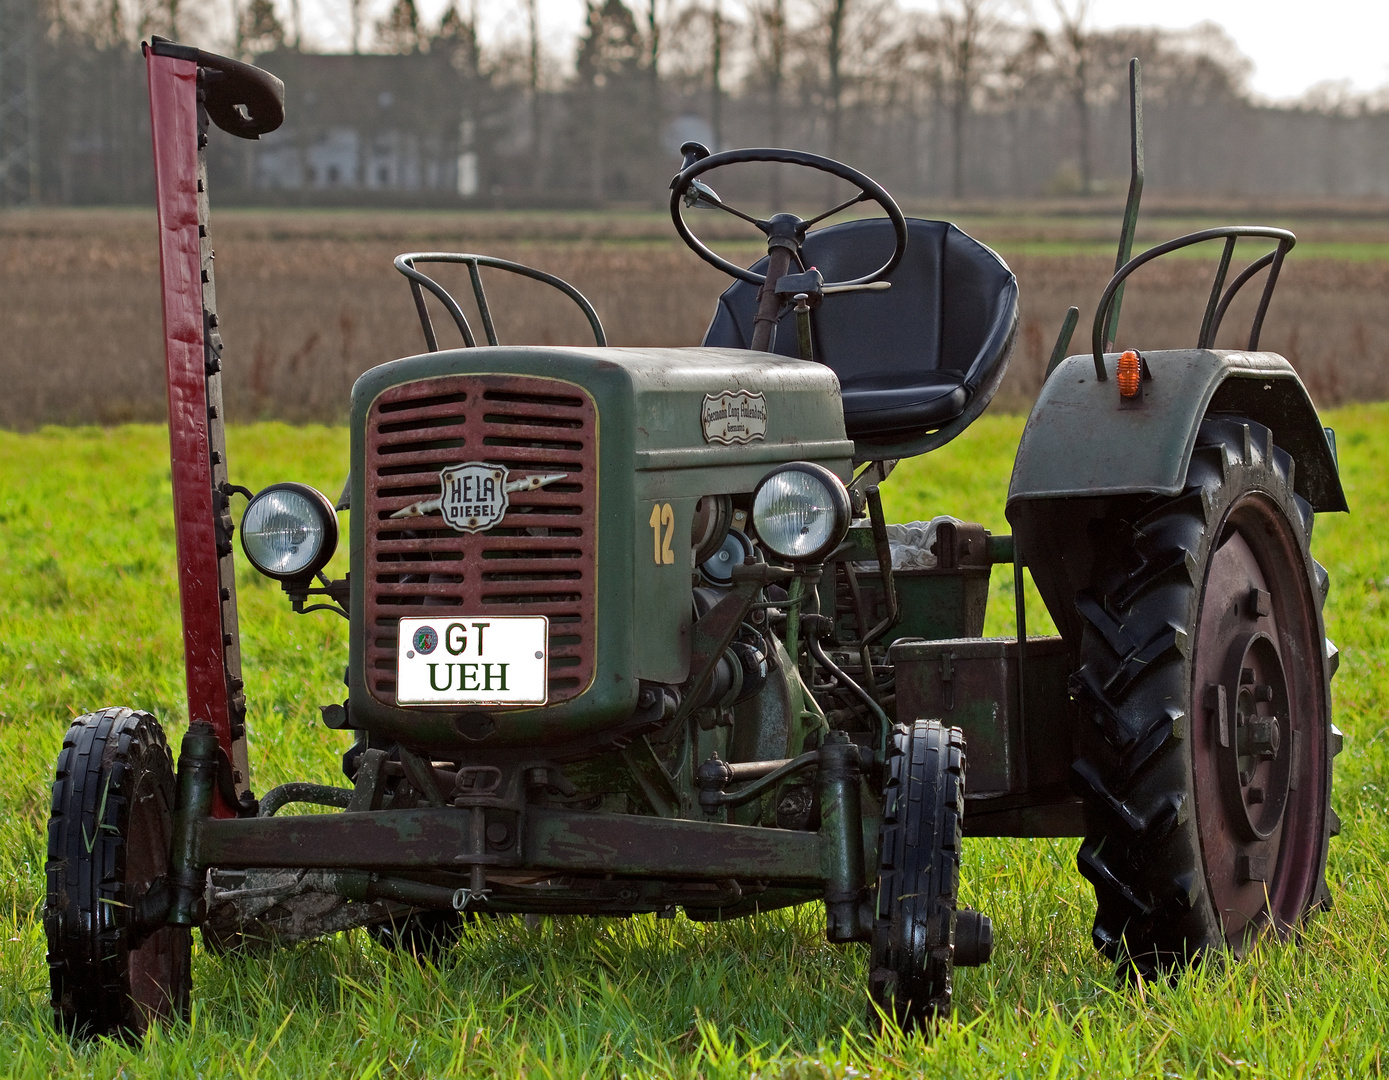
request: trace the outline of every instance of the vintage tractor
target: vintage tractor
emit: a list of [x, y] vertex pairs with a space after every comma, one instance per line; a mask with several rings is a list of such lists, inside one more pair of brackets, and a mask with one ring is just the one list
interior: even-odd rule
[[[1138, 71], [1132, 67], [1133, 176], [1116, 274], [1100, 299], [1089, 352], [1065, 357], [1077, 310], [1071, 309], [1017, 454], [1007, 505], [1011, 537], [944, 516], [905, 527], [885, 523], [878, 487], [898, 460], [934, 450], [966, 429], [1002, 380], [1017, 325], [1017, 282], [996, 254], [947, 223], [906, 219], [888, 192], [855, 168], [784, 148], [709, 152], [689, 143], [669, 198], [676, 230], [697, 254], [733, 276], [700, 348], [607, 348], [598, 315], [573, 286], [534, 269], [477, 254], [413, 253], [397, 258], [418, 307], [429, 351], [368, 370], [352, 391], [350, 478], [338, 502], [294, 481], [249, 493], [228, 473], [204, 155], [211, 124], [252, 139], [282, 122], [283, 85], [255, 68], [157, 38], [146, 48], [157, 181], [175, 516], [190, 721], [175, 768], [156, 717], [115, 707], [76, 720], [58, 758], [50, 821], [45, 919], [56, 1021], [81, 1033], [133, 1031], [188, 1010], [191, 928], [213, 949], [267, 946], [362, 926], [388, 947], [437, 950], [480, 914], [672, 915], [715, 921], [822, 900], [829, 941], [869, 945], [868, 1023], [922, 1024], [950, 1005], [953, 966], [984, 963], [993, 947], [989, 918], [956, 905], [963, 836], [1082, 837], [1077, 866], [1096, 889], [1095, 946], [1128, 969], [1166, 971], [1269, 934], [1284, 938], [1329, 898], [1324, 881], [1336, 732], [1329, 687], [1337, 656], [1322, 632], [1327, 576], [1308, 551], [1315, 512], [1346, 510], [1333, 444], [1292, 366], [1256, 345], [1291, 233], [1260, 227], [1209, 228], [1129, 258], [1142, 180]], [[248, 771], [233, 559], [232, 499], [241, 496], [243, 553], [303, 611], [327, 608], [350, 619], [346, 701], [322, 705], [325, 726], [355, 739], [343, 757], [344, 787], [290, 782], [255, 798]], [[1195, 349], [1113, 352], [1124, 280], [1160, 254], [1214, 238], [1224, 243]], [[517, 272], [561, 289], [590, 319], [595, 347], [511, 347], [498, 344], [482, 272]], [[846, 180], [858, 193], [819, 217], [744, 215], [705, 182], [712, 169], [750, 162], [787, 162]], [[1019, 601], [1015, 637], [981, 638], [991, 567], [1011, 563], [1019, 600], [1027, 567], [1061, 635], [1029, 639]], [[689, 230], [684, 212], [703, 206], [740, 216], [765, 235], [768, 256], [748, 269], [715, 255]], [[1213, 348], [1231, 298], [1261, 270], [1267, 277], [1246, 351]], [[453, 297], [420, 267], [444, 261], [466, 268], [486, 345]], [[1265, 238], [1274, 248], [1226, 283], [1237, 238]], [[342, 512], [349, 513], [350, 576], [326, 579]], [[426, 302], [448, 310], [466, 345], [440, 349]], [[812, 230], [824, 217], [867, 201], [886, 215]]]

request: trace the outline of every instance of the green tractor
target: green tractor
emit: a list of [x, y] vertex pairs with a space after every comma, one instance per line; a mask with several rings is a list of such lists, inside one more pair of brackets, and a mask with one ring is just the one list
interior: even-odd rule
[[[1329, 899], [1325, 881], [1333, 755], [1330, 680], [1337, 662], [1321, 621], [1328, 577], [1308, 550], [1315, 512], [1345, 511], [1333, 440], [1288, 361], [1256, 346], [1291, 233], [1260, 227], [1209, 228], [1129, 258], [1142, 180], [1138, 72], [1131, 70], [1135, 166], [1116, 273], [1099, 303], [1089, 352], [1065, 356], [1077, 313], [1072, 308], [1018, 451], [1007, 503], [1011, 537], [950, 518], [888, 525], [877, 489], [898, 461], [942, 447], [981, 414], [1002, 380], [1018, 324], [1018, 284], [1000, 257], [948, 223], [907, 219], [884, 188], [846, 164], [784, 148], [710, 152], [690, 143], [669, 197], [675, 228], [696, 254], [733, 277], [698, 348], [608, 348], [597, 313], [573, 286], [538, 270], [482, 255], [414, 252], [396, 259], [413, 292], [429, 350], [367, 371], [352, 391], [350, 480], [337, 502], [298, 482], [247, 492], [228, 474], [204, 153], [212, 125], [252, 138], [282, 122], [283, 85], [255, 68], [157, 38], [147, 48], [157, 182], [175, 513], [190, 720], [175, 767], [156, 717], [116, 707], [74, 721], [57, 762], [49, 836], [45, 921], [57, 1024], [80, 1033], [134, 1032], [189, 1009], [191, 928], [213, 949], [283, 944], [362, 926], [388, 947], [438, 949], [478, 915], [673, 915], [715, 921], [820, 900], [830, 942], [869, 946], [868, 1023], [925, 1024], [950, 1005], [953, 967], [986, 963], [993, 946], [990, 919], [956, 903], [964, 836], [1082, 837], [1077, 866], [1096, 890], [1095, 946], [1124, 967], [1159, 972], [1294, 929]], [[324, 725], [351, 737], [341, 787], [293, 782], [254, 797], [247, 761], [230, 508], [249, 497], [238, 528], [244, 555], [303, 611], [329, 609], [351, 620], [346, 701], [322, 705]], [[1162, 253], [1212, 239], [1223, 249], [1195, 349], [1114, 352], [1124, 279]], [[594, 347], [511, 347], [498, 343], [481, 272], [517, 272], [558, 288], [588, 316]], [[857, 194], [815, 218], [750, 216], [723, 201], [706, 179], [714, 169], [754, 162], [791, 163], [845, 180]], [[1014, 637], [981, 637], [992, 567], [1028, 569], [1061, 635], [1029, 639], [1020, 602]], [[684, 219], [699, 207], [729, 212], [762, 232], [768, 255], [748, 269], [707, 249]], [[1232, 297], [1268, 271], [1246, 351], [1212, 347]], [[420, 267], [461, 263], [473, 288], [481, 339], [454, 297]], [[1273, 247], [1226, 283], [1239, 237]], [[347, 511], [351, 573], [324, 577]], [[440, 348], [428, 304], [449, 313], [465, 346]], [[812, 228], [857, 203], [876, 203], [883, 216]]]

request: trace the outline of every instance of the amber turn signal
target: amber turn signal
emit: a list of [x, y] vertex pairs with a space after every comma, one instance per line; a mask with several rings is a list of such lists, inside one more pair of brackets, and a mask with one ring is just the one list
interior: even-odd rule
[[1128, 399], [1136, 397], [1140, 389], [1142, 362], [1137, 352], [1130, 350], [1124, 352], [1119, 358], [1117, 366], [1117, 375], [1116, 380], [1121, 397]]

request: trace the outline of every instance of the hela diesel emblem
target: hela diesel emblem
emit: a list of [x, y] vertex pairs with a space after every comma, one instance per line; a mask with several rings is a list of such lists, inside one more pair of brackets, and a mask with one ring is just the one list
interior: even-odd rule
[[725, 444], [744, 444], [765, 439], [767, 429], [767, 407], [764, 395], [760, 392], [726, 390], [716, 395], [706, 395], [703, 400], [701, 416], [704, 436], [707, 442]]
[[481, 462], [470, 462], [444, 468], [440, 473], [441, 496], [415, 503], [394, 512], [390, 517], [397, 519], [421, 516], [440, 511], [446, 523], [457, 531], [471, 533], [484, 531], [497, 525], [507, 513], [510, 493], [539, 489], [565, 478], [568, 474], [533, 475], [510, 482], [507, 467]]

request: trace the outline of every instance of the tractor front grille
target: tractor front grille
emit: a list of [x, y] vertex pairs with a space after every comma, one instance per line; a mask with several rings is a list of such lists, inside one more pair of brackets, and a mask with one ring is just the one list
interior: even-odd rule
[[[595, 657], [598, 419], [593, 399], [571, 383], [539, 377], [510, 375], [453, 375], [406, 383], [383, 392], [371, 406], [367, 420], [365, 463], [364, 551], [367, 683], [371, 693], [381, 703], [395, 706], [398, 623], [400, 617], [542, 615], [549, 617], [549, 701], [556, 704], [581, 694], [593, 679]], [[451, 529], [438, 514], [392, 521], [392, 512], [440, 494], [440, 469], [472, 460], [507, 466], [513, 480], [534, 473], [565, 473], [567, 478], [544, 488], [511, 494], [507, 515], [492, 529], [471, 535]]]

